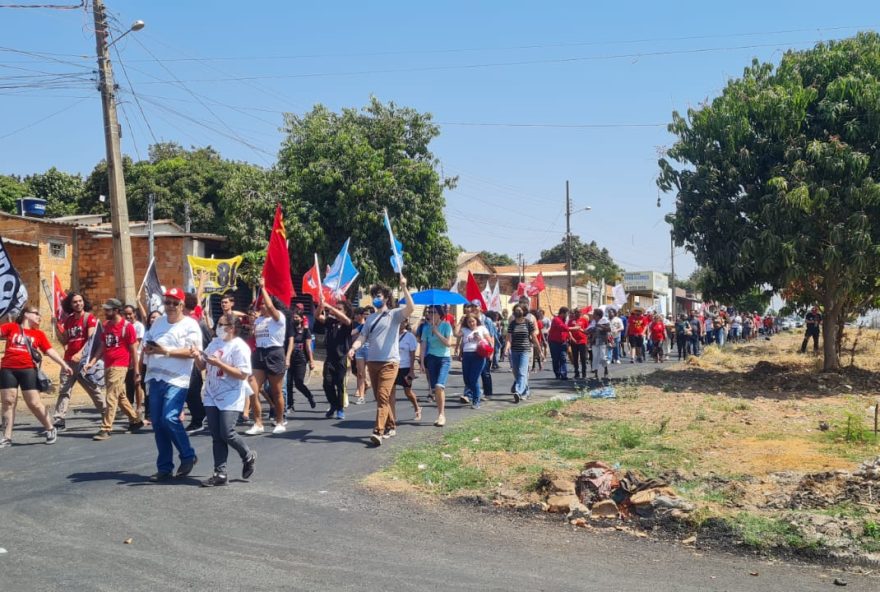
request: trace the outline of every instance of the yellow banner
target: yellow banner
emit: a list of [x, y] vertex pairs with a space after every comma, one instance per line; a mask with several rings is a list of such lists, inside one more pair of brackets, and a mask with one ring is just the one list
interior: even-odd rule
[[239, 256], [228, 259], [214, 259], [191, 256], [187, 256], [196, 288], [199, 288], [200, 276], [204, 274], [204, 280], [203, 293], [208, 294], [221, 294], [236, 288], [237, 271], [244, 257]]

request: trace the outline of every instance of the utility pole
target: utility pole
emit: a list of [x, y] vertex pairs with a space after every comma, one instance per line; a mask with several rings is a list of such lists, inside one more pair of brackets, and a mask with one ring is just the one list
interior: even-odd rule
[[116, 295], [128, 303], [135, 303], [135, 283], [126, 193], [123, 174], [120, 141], [120, 129], [117, 117], [115, 98], [116, 89], [109, 57], [109, 47], [108, 42], [109, 32], [103, 0], [93, 0], [93, 9], [95, 28], [97, 60], [99, 72], [99, 89], [101, 94], [108, 175]]
[[670, 281], [672, 298], [671, 301], [671, 311], [673, 318], [677, 318], [675, 286], [675, 278], [674, 255], [674, 236], [670, 230], [671, 244], [671, 274]]
[[572, 279], [571, 260], [572, 256], [571, 251], [571, 232], [570, 228], [571, 208], [571, 203], [569, 195], [569, 182], [567, 179], [565, 185], [566, 193], [565, 197], [566, 201], [565, 207], [566, 211], [566, 259], [567, 281], [567, 305], [570, 311], [572, 305]]

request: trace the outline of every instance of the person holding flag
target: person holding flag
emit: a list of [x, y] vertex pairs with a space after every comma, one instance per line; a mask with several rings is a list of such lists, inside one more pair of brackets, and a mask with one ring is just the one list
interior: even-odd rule
[[391, 289], [385, 284], [376, 284], [369, 288], [373, 306], [377, 310], [366, 318], [364, 330], [358, 336], [348, 353], [349, 358], [353, 358], [357, 349], [369, 339], [370, 346], [367, 356], [367, 368], [377, 405], [376, 421], [370, 439], [374, 445], [380, 446], [384, 438], [396, 436], [396, 425], [391, 398], [400, 360], [399, 347], [400, 326], [413, 313], [414, 305], [407, 287], [407, 279], [400, 274], [400, 284], [404, 305], [391, 310], [389, 306], [391, 299]]

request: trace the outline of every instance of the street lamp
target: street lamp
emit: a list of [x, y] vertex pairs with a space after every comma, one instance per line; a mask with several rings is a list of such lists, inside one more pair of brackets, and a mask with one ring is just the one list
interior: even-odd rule
[[571, 201], [569, 195], [569, 182], [566, 180], [566, 256], [567, 278], [567, 305], [570, 310], [572, 306], [572, 272], [571, 267], [572, 263], [570, 219], [572, 214], [591, 210], [591, 206], [587, 206], [574, 211], [571, 210]]
[[145, 22], [142, 20], [137, 20], [132, 23], [130, 28], [121, 35], [113, 40], [111, 43], [107, 44], [108, 49], [111, 47], [129, 33], [134, 31], [134, 32], [142, 30], [145, 26]]

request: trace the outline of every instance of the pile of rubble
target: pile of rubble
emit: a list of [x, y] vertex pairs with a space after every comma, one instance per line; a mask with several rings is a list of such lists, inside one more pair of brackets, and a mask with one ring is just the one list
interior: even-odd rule
[[613, 522], [620, 520], [638, 520], [642, 523], [650, 523], [666, 519], [681, 519], [695, 509], [693, 505], [680, 498], [666, 482], [656, 479], [646, 479], [633, 470], [621, 475], [620, 471], [601, 461], [588, 462], [574, 481], [544, 479], [541, 484], [548, 494], [546, 501], [542, 508], [549, 512], [565, 514], [570, 523], [580, 526], [586, 526], [588, 521]]
[[880, 505], [880, 455], [877, 458], [863, 462], [855, 472], [837, 471], [809, 474], [803, 477], [790, 498], [788, 506], [792, 509], [825, 509], [845, 502], [877, 506]]

